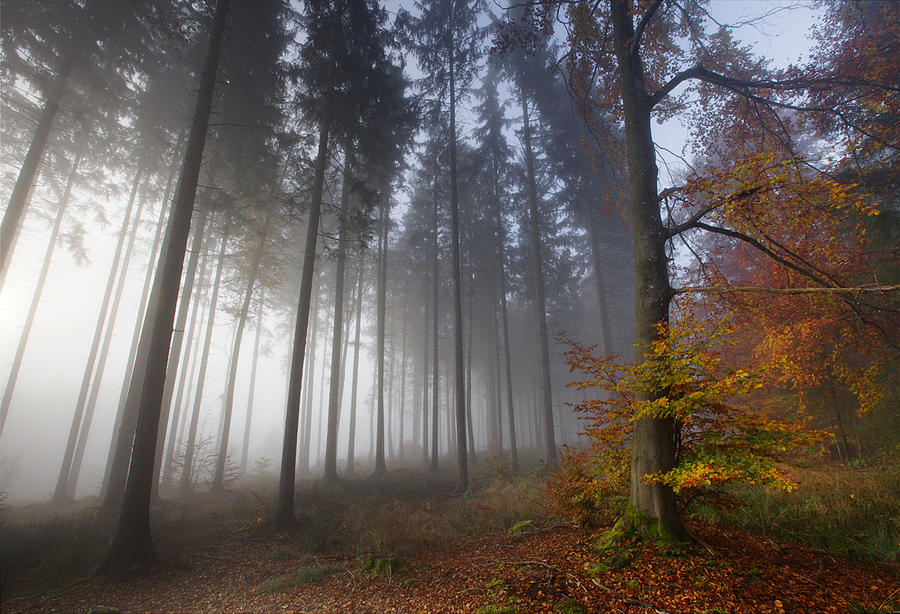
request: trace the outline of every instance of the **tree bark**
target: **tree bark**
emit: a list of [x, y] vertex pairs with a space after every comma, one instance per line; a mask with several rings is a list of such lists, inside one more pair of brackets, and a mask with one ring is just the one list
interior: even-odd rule
[[456, 102], [455, 79], [455, 51], [454, 32], [452, 25], [448, 28], [449, 37], [450, 143], [449, 151], [450, 155], [451, 254], [452, 268], [455, 372], [455, 402], [457, 461], [457, 480], [455, 492], [459, 494], [466, 492], [468, 484], [468, 471], [466, 437], [466, 402], [464, 363], [460, 244], [457, 175], [456, 136]]
[[311, 331], [308, 338], [307, 347], [308, 360], [306, 362], [306, 371], [304, 375], [306, 382], [304, 393], [304, 405], [303, 423], [301, 428], [300, 441], [297, 463], [297, 470], [302, 475], [308, 475], [310, 468], [310, 452], [313, 406], [313, 386], [315, 371], [315, 362], [317, 346], [319, 311], [322, 276], [320, 272], [316, 293], [312, 298], [311, 317]]
[[135, 567], [146, 568], [155, 558], [150, 531], [149, 517], [157, 432], [169, 344], [174, 319], [177, 297], [210, 112], [221, 45], [223, 39], [229, 0], [218, 0], [210, 38], [210, 45], [201, 78], [196, 107], [176, 197], [172, 208], [167, 245], [157, 271], [160, 298], [154, 317], [146, 371], [141, 379], [141, 399], [130, 466], [118, 526], [102, 570], [121, 572]]
[[199, 259], [202, 248], [209, 208], [202, 207], [194, 223], [195, 229], [178, 305], [178, 310], [168, 356], [166, 377], [161, 404], [161, 413], [158, 431], [153, 483], [154, 493], [158, 492], [160, 474], [162, 467], [167, 430], [176, 380], [179, 372], [178, 368], [181, 357], [183, 343]]
[[85, 146], [81, 145], [73, 161], [62, 196], [59, 203], [56, 216], [33, 295], [32, 299], [18, 343], [0, 406], [0, 435], [2, 433], [9, 410], [14, 390], [22, 363], [30, 332], [34, 322], [48, 274], [64, 214], [69, 201]]
[[147, 181], [146, 178], [141, 193], [139, 206], [133, 222], [118, 281], [107, 321], [108, 322], [97, 360], [97, 367], [91, 384], [91, 388], [85, 408], [77, 443], [71, 465], [69, 478], [69, 499], [73, 498], [77, 484], [86, 448], [94, 413], [100, 392], [110, 346], [112, 342], [119, 307], [124, 290], [134, 246], [136, 234], [139, 228], [142, 210], [146, 196]]
[[600, 323], [600, 332], [599, 347], [601, 354], [608, 355], [612, 353], [611, 330], [605, 285], [603, 275], [602, 256], [600, 250], [599, 234], [596, 229], [597, 224], [594, 211], [592, 210], [586, 213], [591, 251], [594, 279], [597, 291], [597, 301]]
[[[165, 221], [172, 188], [179, 165], [172, 163], [167, 181], [156, 226], [156, 230], [140, 299], [138, 303], [139, 309], [133, 329], [132, 337], [126, 362], [125, 377], [120, 392], [114, 425], [102, 487], [103, 503], [101, 507], [101, 515], [108, 520], [118, 511], [127, 471], [127, 464], [132, 442], [136, 420], [136, 406], [132, 412], [128, 404], [129, 393], [134, 376], [145, 368], [147, 347], [149, 340], [149, 327], [145, 334], [143, 325], [145, 321], [150, 322], [146, 316], [157, 302], [158, 291], [153, 286], [153, 264], [157, 261], [162, 241], [163, 232], [167, 225]], [[176, 156], [181, 148], [181, 140], [175, 148]]]
[[180, 486], [182, 492], [186, 494], [191, 490], [193, 465], [196, 448], [197, 433], [200, 419], [200, 412], [204, 390], [210, 350], [215, 321], [222, 273], [224, 268], [224, 258], [228, 239], [227, 225], [223, 232], [220, 244], [217, 267], [213, 283], [203, 347], [202, 347], [196, 386], [183, 462]]
[[352, 373], [348, 451], [347, 464], [347, 472], [352, 474], [355, 469], [354, 464], [356, 421], [356, 412], [358, 385], [360, 342], [360, 334], [362, 303], [364, 261], [362, 250], [360, 250], [359, 267], [358, 274], [355, 319], [355, 332], [353, 366]]
[[335, 308], [333, 321], [331, 362], [324, 469], [324, 480], [335, 483], [338, 479], [337, 466], [338, 431], [340, 415], [340, 382], [343, 365], [342, 361], [341, 342], [343, 327], [344, 289], [348, 227], [348, 218], [350, 211], [350, 192], [351, 150], [348, 138], [345, 150], [338, 237], [338, 242], [335, 275], [334, 304]]
[[431, 460], [429, 470], [436, 473], [439, 468], [439, 434], [438, 430], [439, 396], [439, 340], [438, 329], [439, 307], [438, 301], [439, 295], [439, 278], [438, 255], [439, 249], [437, 183], [437, 160], [435, 160], [435, 176], [433, 182], [433, 206], [432, 229], [433, 240], [432, 267], [432, 302], [433, 306], [432, 323], [432, 404]]
[[375, 443], [375, 475], [381, 474], [386, 471], [384, 448], [384, 430], [385, 408], [384, 395], [385, 373], [384, 357], [385, 351], [386, 284], [387, 280], [387, 257], [389, 196], [386, 189], [382, 196], [380, 220], [380, 230], [377, 283], [376, 352], [376, 363], [378, 371], [377, 384], [377, 405]]
[[[210, 257], [203, 257], [197, 277], [197, 288], [193, 296], [189, 330], [184, 331], [187, 344], [183, 346], [183, 356], [179, 361], [181, 371], [174, 400], [171, 404], [173, 412], [170, 428], [168, 432], [168, 442], [163, 463], [161, 484], [171, 485], [175, 466], [175, 455], [182, 447], [184, 440], [186, 420], [181, 419], [182, 414], [186, 414], [184, 400], [186, 389], [190, 397], [190, 384], [194, 379], [199, 361], [195, 358], [191, 367], [191, 359], [195, 348], [200, 345], [200, 339], [201, 335], [198, 324], [204, 321], [206, 314], [203, 308], [206, 291], [208, 285], [206, 270]], [[202, 246], [198, 246], [198, 251], [202, 251]]]
[[[279, 485], [274, 523], [280, 527], [287, 527], [294, 524], [294, 497], [297, 444], [303, 367], [310, 308], [314, 267], [325, 172], [327, 161], [328, 142], [333, 109], [327, 94], [323, 103], [313, 187], [310, 206], [299, 299], [294, 332], [287, 403]], [[325, 90], [330, 90], [332, 76]]]
[[253, 409], [260, 343], [262, 327], [262, 318], [264, 309], [263, 296], [262, 290], [259, 299], [254, 345], [247, 401], [247, 407], [242, 444], [242, 448], [240, 464], [240, 473], [243, 477], [247, 473], [250, 436], [252, 423]]
[[[644, 359], [643, 353], [659, 335], [659, 325], [667, 323], [672, 290], [669, 284], [665, 246], [667, 236], [661, 220], [657, 192], [657, 169], [651, 129], [650, 98], [646, 89], [641, 61], [637, 51], [630, 48], [635, 35], [630, 1], [612, 0], [610, 4], [625, 124], [625, 136], [629, 173], [630, 208], [634, 242], [636, 315], [635, 362], [639, 365]], [[671, 541], [684, 540], [688, 534], [677, 512], [674, 494], [668, 486], [661, 484], [644, 484], [643, 475], [669, 471], [675, 463], [675, 428], [673, 418], [645, 417], [635, 422], [631, 454], [631, 482], [629, 506], [622, 522], [626, 530], [633, 530], [646, 537]], [[663, 394], [663, 390], [638, 391], [636, 402], [651, 402]]]
[[533, 279], [535, 294], [535, 307], [538, 324], [540, 381], [541, 391], [541, 413], [543, 424], [543, 441], [545, 464], [550, 468], [558, 465], [554, 428], [551, 386], [549, 348], [544, 279], [542, 268], [542, 251], [539, 215], [537, 201], [535, 175], [528, 107], [524, 83], [524, 78], [520, 78], [520, 96], [523, 115], [523, 137], [525, 153], [527, 184], [527, 194], [530, 223], [529, 227], [533, 265]]
[[496, 158], [493, 163], [494, 214], [497, 238], [497, 248], [501, 323], [503, 334], [503, 347], [505, 370], [505, 378], [507, 397], [507, 409], [512, 470], [517, 473], [519, 466], [516, 437], [515, 419], [512, 378], [510, 341], [507, 302], [506, 298], [507, 288], [505, 269], [505, 246], [506, 236], [502, 218], [502, 213], [499, 195], [499, 182]]
[[[73, 487], [68, 480], [84, 412], [94, 370], [107, 321], [107, 316], [110, 315], [109, 326], [113, 324], [115, 314], [109, 314], [109, 308], [115, 286], [121, 258], [125, 244], [132, 213], [143, 174], [143, 170], [139, 168], [135, 176], [114, 252], [111, 268], [109, 273], [83, 375], [78, 397], [57, 483], [52, 500], [57, 503], [70, 499]], [[143, 208], [143, 200], [140, 201], [139, 209]], [[140, 209], [136, 217], [140, 217]]]
[[224, 402], [222, 431], [220, 435], [218, 456], [212, 486], [212, 490], [218, 491], [224, 489], [224, 482], [226, 466], [228, 445], [234, 401], [234, 396], [240, 352], [243, 334], [249, 312], [251, 301], [266, 243], [266, 234], [264, 230], [259, 234], [257, 247], [251, 264], [243, 301], [238, 317], [237, 328], [235, 332], [230, 360], [229, 370]]
[[67, 88], [69, 76], [80, 53], [80, 43], [76, 43], [62, 59], [62, 65], [55, 78], [49, 82], [46, 88], [47, 97], [30, 144], [12, 192], [0, 226], [0, 274], [4, 274], [8, 267], [17, 238], [23, 214], [29, 200], [29, 195], [34, 185], [41, 159], [46, 149], [48, 139], [63, 96]]

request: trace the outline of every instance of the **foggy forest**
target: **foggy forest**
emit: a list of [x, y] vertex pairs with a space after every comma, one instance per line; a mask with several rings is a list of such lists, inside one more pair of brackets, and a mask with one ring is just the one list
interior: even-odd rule
[[3, 612], [250, 611], [335, 612], [889, 613], [900, 608], [900, 5], [886, 0], [525, 0], [6, 0], [0, 4], [0, 379], [0, 592]]

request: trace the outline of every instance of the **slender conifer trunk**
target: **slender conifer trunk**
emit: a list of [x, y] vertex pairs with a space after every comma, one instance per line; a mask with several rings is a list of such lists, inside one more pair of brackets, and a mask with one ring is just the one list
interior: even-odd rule
[[19, 372], [21, 368], [28, 339], [34, 322], [48, 274], [53, 255], [57, 242], [61, 225], [71, 194], [85, 146], [82, 142], [73, 161], [62, 196], [59, 203], [56, 216], [32, 298], [22, 332], [20, 336], [0, 406], [0, 434], [2, 434], [11, 403]]
[[258, 364], [264, 306], [264, 295], [262, 290], [258, 299], [259, 303], [251, 368], [247, 401], [247, 405], [242, 442], [242, 448], [240, 466], [240, 474], [243, 476], [247, 474], [248, 466], [248, 458], [251, 428], [252, 424], [253, 410]]
[[154, 316], [146, 370], [140, 379], [141, 397], [131, 459], [119, 521], [113, 541], [102, 569], [108, 571], [125, 571], [134, 567], [147, 567], [155, 558], [150, 531], [150, 505], [160, 406], [165, 379], [166, 362], [174, 320], [178, 289], [183, 266], [197, 184], [212, 103], [213, 92], [228, 8], [228, 0], [218, 0], [211, 29], [209, 49], [202, 73], [196, 106], [176, 197], [172, 209], [167, 245], [157, 270], [159, 300]]
[[143, 173], [139, 168], [134, 178], [131, 191], [124, 215], [122, 226], [119, 232], [105, 291], [102, 299], [94, 334], [89, 351], [80, 389], [58, 479], [52, 500], [57, 503], [68, 499], [70, 491], [69, 475], [86, 403], [96, 362], [103, 336], [103, 332], [107, 324], [107, 318], [122, 255], [134, 205]]
[[[279, 485], [274, 522], [277, 526], [286, 527], [294, 524], [294, 497], [297, 454], [297, 447], [302, 377], [311, 299], [314, 267], [325, 172], [327, 163], [328, 141], [331, 125], [333, 107], [327, 94], [322, 101], [322, 114], [320, 122], [319, 139], [311, 201], [308, 213], [307, 233], [300, 289], [300, 293], [293, 338], [290, 374]], [[328, 77], [327, 92], [331, 89], [333, 73]]]
[[547, 466], [554, 467], [558, 464], [555, 438], [551, 386], [549, 348], [544, 279], [542, 267], [542, 251], [539, 214], [537, 203], [536, 185], [529, 113], [523, 78], [519, 91], [523, 117], [523, 138], [525, 151], [527, 194], [529, 213], [532, 263], [533, 269], [532, 275], [535, 295], [535, 309], [538, 322], [540, 380], [541, 396], [541, 413], [543, 424], [544, 461]]
[[188, 493], [192, 489], [194, 457], [196, 452], [197, 436], [200, 418], [200, 412], [205, 385], [210, 350], [216, 315], [218, 299], [228, 238], [227, 223], [221, 239], [215, 276], [213, 283], [205, 334], [199, 365], [187, 441], [185, 447], [180, 487], [183, 493]]

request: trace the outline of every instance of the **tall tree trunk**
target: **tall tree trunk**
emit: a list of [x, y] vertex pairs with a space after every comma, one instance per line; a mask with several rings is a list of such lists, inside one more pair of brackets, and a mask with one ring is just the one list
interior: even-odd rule
[[603, 262], [600, 247], [599, 235], [594, 210], [587, 211], [589, 237], [591, 248], [592, 262], [597, 294], [599, 318], [601, 326], [600, 334], [600, 352], [607, 355], [612, 353], [611, 331], [606, 292], [603, 276]]
[[450, 142], [449, 152], [450, 156], [451, 254], [452, 269], [455, 371], [455, 405], [457, 456], [457, 481], [455, 489], [456, 494], [465, 492], [468, 486], [468, 471], [466, 437], [466, 402], [464, 363], [460, 244], [457, 175], [456, 136], [456, 102], [455, 79], [455, 51], [454, 32], [452, 24], [449, 28], [449, 40]]
[[202, 207], [194, 223], [195, 229], [185, 274], [167, 361], [166, 377], [161, 404], [161, 412], [157, 437], [157, 447], [154, 465], [154, 475], [153, 482], [154, 494], [158, 492], [160, 472], [162, 468], [167, 429], [176, 379], [179, 372], [178, 368], [181, 357], [186, 325], [190, 307], [199, 258], [202, 248], [208, 214], [208, 207]]
[[[128, 202], [125, 211], [122, 226], [119, 232], [110, 270], [86, 364], [71, 426], [57, 483], [52, 500], [57, 503], [69, 499], [70, 493], [69, 475], [87, 398], [90, 390], [90, 385], [105, 326], [119, 267], [138, 190], [144, 171], [139, 168], [135, 176]], [[139, 205], [143, 207], [143, 200]]]
[[394, 316], [395, 310], [392, 305], [389, 329], [390, 329], [390, 345], [389, 360], [387, 372], [387, 397], [386, 412], [385, 416], [386, 420], [387, 448], [388, 458], [393, 460], [394, 456], [393, 427], [392, 421], [393, 421], [395, 402], [394, 395], [394, 391], [396, 348], [395, 320]]
[[315, 371], [315, 362], [317, 346], [319, 313], [322, 274], [320, 273], [316, 292], [312, 299], [311, 317], [312, 329], [309, 335], [307, 346], [308, 357], [305, 376], [306, 384], [304, 391], [304, 407], [303, 422], [301, 430], [301, 436], [297, 462], [297, 468], [301, 475], [308, 475], [310, 468], [310, 452], [313, 406], [313, 386]]
[[[322, 101], [322, 114], [311, 202], [308, 214], [307, 232], [298, 306], [293, 340], [281, 466], [278, 492], [274, 522], [278, 527], [287, 527], [294, 523], [294, 498], [297, 445], [303, 367], [311, 298], [314, 266], [325, 171], [327, 162], [328, 141], [333, 109], [327, 94]], [[327, 91], [331, 89], [332, 73], [328, 78]]]
[[262, 326], [262, 319], [264, 308], [263, 300], [264, 296], [261, 289], [259, 300], [255, 336], [247, 401], [246, 418], [245, 418], [240, 465], [240, 475], [246, 475], [248, 467], [248, 457], [255, 391]]
[[341, 206], [339, 218], [338, 244], [335, 275], [334, 304], [335, 309], [334, 314], [332, 337], [332, 350], [330, 375], [326, 440], [324, 466], [324, 477], [326, 481], [334, 482], [338, 480], [337, 465], [338, 431], [340, 416], [340, 383], [343, 366], [341, 352], [341, 338], [343, 329], [344, 285], [350, 204], [350, 185], [351, 155], [350, 138], [345, 148], [342, 188], [341, 193]]
[[375, 447], [375, 475], [386, 472], [384, 449], [384, 429], [385, 407], [384, 399], [385, 367], [384, 363], [385, 345], [386, 292], [387, 272], [387, 259], [389, 194], [386, 189], [382, 195], [380, 219], [377, 287], [376, 348], [376, 363], [378, 371], [377, 384], [377, 405]]
[[[134, 324], [123, 384], [120, 391], [113, 431], [102, 486], [103, 503], [101, 508], [102, 516], [108, 520], [115, 520], [114, 514], [118, 513], [127, 470], [128, 457], [131, 448], [136, 420], [136, 401], [129, 407], [128, 402], [129, 395], [138, 401], [137, 394], [130, 395], [131, 385], [136, 373], [141, 373], [146, 366], [146, 355], [149, 342], [149, 328], [144, 332], [143, 322], [149, 321], [146, 316], [157, 302], [158, 289], [153, 288], [154, 269], [153, 265], [157, 260], [162, 244], [163, 232], [167, 225], [165, 221], [172, 189], [179, 164], [172, 163], [167, 181], [157, 221], [155, 235], [149, 258], [137, 316]], [[180, 138], [174, 150], [176, 157], [181, 149], [182, 142]]]
[[439, 340], [438, 329], [439, 307], [438, 301], [439, 297], [439, 270], [438, 263], [439, 241], [438, 226], [437, 173], [438, 165], [436, 157], [434, 163], [435, 174], [433, 182], [432, 251], [432, 303], [433, 307], [432, 320], [432, 419], [430, 471], [437, 472], [439, 468], [439, 433], [438, 429], [439, 397]]
[[423, 299], [423, 328], [422, 333], [423, 343], [422, 366], [422, 392], [421, 435], [422, 455], [423, 466], [427, 465], [429, 460], [428, 449], [428, 411], [429, 375], [428, 370], [429, 362], [428, 358], [429, 342], [429, 328], [428, 287], [425, 285], [426, 295]]
[[402, 465], [404, 458], [404, 416], [405, 410], [406, 388], [407, 362], [407, 323], [408, 319], [407, 300], [408, 293], [404, 293], [404, 301], [402, 335], [401, 374], [400, 393], [399, 416], [399, 435], [398, 439], [399, 443], [399, 459]]
[[245, 288], [244, 297], [238, 317], [238, 321], [233, 342], [224, 402], [222, 431], [220, 435], [218, 455], [212, 485], [212, 489], [217, 491], [223, 489], [225, 475], [228, 445], [234, 401], [234, 396], [241, 345], [244, 330], [249, 312], [251, 301], [266, 243], [266, 232], [259, 232], [258, 242], [249, 271], [247, 284]]
[[542, 397], [541, 412], [543, 423], [543, 440], [546, 466], [554, 467], [558, 464], [554, 430], [550, 369], [549, 347], [544, 280], [542, 268], [542, 250], [534, 165], [528, 107], [524, 83], [524, 78], [520, 78], [520, 95], [523, 118], [523, 137], [525, 153], [527, 184], [527, 195], [529, 210], [531, 247], [533, 266], [533, 279], [535, 294], [535, 307], [538, 324], [538, 332], [540, 348], [540, 377]]
[[[210, 257], [203, 257], [197, 277], [197, 288], [193, 296], [189, 329], [184, 332], [188, 343], [183, 346], [183, 356], [179, 361], [181, 372], [179, 376], [177, 389], [172, 404], [172, 416], [170, 428], [168, 432], [168, 444], [166, 448], [162, 469], [161, 485], [171, 485], [173, 481], [173, 475], [175, 471], [175, 456], [182, 448], [186, 420], [182, 419], [182, 414], [186, 414], [184, 400], [186, 392], [189, 398], [190, 383], [194, 378], [199, 361], [195, 358], [191, 367], [191, 359], [195, 348], [199, 346], [201, 336], [199, 323], [204, 321], [206, 314], [203, 309], [206, 290], [209, 285], [206, 270]], [[202, 250], [202, 246], [197, 246], [198, 253]]]
[[161, 400], [165, 379], [166, 361], [174, 319], [179, 284], [181, 276], [211, 105], [220, 50], [225, 28], [229, 0], [218, 0], [210, 38], [210, 46], [202, 74], [196, 107], [176, 198], [173, 205], [167, 243], [157, 274], [160, 300], [154, 317], [146, 371], [141, 379], [141, 399], [129, 472], [119, 521], [113, 541], [103, 567], [107, 571], [122, 571], [135, 567], [146, 567], [155, 558], [150, 531], [149, 517], [157, 434]]
[[[651, 129], [651, 110], [650, 97], [646, 89], [641, 60], [636, 50], [631, 51], [631, 42], [635, 37], [631, 2], [614, 0], [610, 4], [625, 123], [625, 136], [629, 173], [630, 209], [634, 243], [636, 315], [635, 348], [635, 363], [640, 364], [644, 359], [643, 354], [653, 341], [659, 338], [659, 325], [667, 323], [672, 290], [669, 284], [665, 246], [667, 236], [660, 217], [657, 189], [658, 172]], [[630, 500], [623, 522], [625, 529], [632, 529], [648, 537], [678, 542], [688, 536], [677, 511], [674, 494], [666, 484], [645, 484], [643, 477], [648, 474], [670, 471], [675, 461], [675, 427], [673, 418], [644, 417], [634, 423], [631, 455]], [[666, 392], [652, 389], [637, 392], [636, 402], [652, 402]]]
[[502, 391], [500, 371], [501, 367], [501, 358], [500, 327], [497, 309], [497, 304], [495, 301], [492, 305], [494, 330], [494, 367], [492, 379], [493, 391], [493, 396], [492, 401], [494, 411], [490, 413], [495, 416], [498, 434], [498, 448], [502, 455], [504, 447], [503, 438], [503, 421], [502, 398]]
[[355, 332], [353, 366], [352, 375], [348, 450], [347, 463], [347, 472], [352, 474], [355, 469], [354, 462], [356, 427], [356, 412], [358, 385], [360, 342], [360, 334], [362, 303], [364, 263], [363, 250], [360, 251], [355, 314]]
[[224, 268], [225, 253], [228, 240], [227, 222], [226, 227], [223, 231], [219, 250], [217, 266], [212, 288], [204, 341], [201, 354], [188, 434], [184, 455], [180, 487], [185, 494], [191, 490], [193, 466], [196, 449], [197, 434], [200, 418], [200, 412], [204, 390], [210, 350], [215, 321], [222, 273]]
[[472, 348], [473, 324], [472, 316], [473, 312], [473, 297], [474, 293], [471, 289], [471, 283], [472, 279], [470, 273], [469, 277], [470, 283], [470, 289], [467, 300], [467, 317], [468, 325], [466, 351], [466, 371], [465, 375], [466, 381], [465, 387], [466, 393], [466, 414], [468, 453], [471, 458], [473, 463], [477, 463], [473, 430], [472, 411]]
[[119, 309], [135, 244], [136, 234], [139, 228], [144, 204], [146, 197], [147, 179], [145, 179], [140, 198], [138, 209], [135, 215], [127, 245], [120, 269], [119, 278], [107, 320], [107, 325], [97, 359], [97, 366], [91, 385], [90, 393], [87, 400], [68, 479], [69, 485], [68, 497], [73, 499], [79, 477], [96, 406], [100, 392], [110, 346], [112, 342]]
[[23, 330], [19, 339], [11, 368], [0, 406], [0, 435], [2, 433], [8, 413], [27, 343], [37, 312], [57, 241], [61, 225], [71, 194], [85, 146], [82, 142], [73, 161], [62, 196], [59, 203], [56, 216], [38, 278], [26, 318]]
[[80, 53], [81, 44], [77, 41], [69, 51], [63, 55], [62, 64], [55, 78], [46, 85], [46, 99], [33, 136], [12, 192], [0, 226], [0, 274], [5, 274], [12, 256], [12, 250], [17, 240], [21, 220], [29, 199], [29, 195], [34, 185], [41, 159], [46, 148], [48, 139], [63, 96], [67, 89], [69, 76]]

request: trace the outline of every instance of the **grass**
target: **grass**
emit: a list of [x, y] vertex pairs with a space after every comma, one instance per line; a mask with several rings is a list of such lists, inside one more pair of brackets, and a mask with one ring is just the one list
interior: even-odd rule
[[330, 575], [344, 569], [343, 566], [325, 565], [321, 566], [303, 567], [292, 573], [279, 576], [264, 583], [260, 588], [261, 591], [269, 593], [277, 592], [298, 586], [317, 582]]
[[[451, 496], [454, 476], [398, 470], [376, 478], [344, 479], [336, 485], [318, 481], [304, 481], [297, 492], [296, 508], [300, 525], [299, 540], [268, 555], [272, 561], [311, 562], [313, 553], [324, 552], [350, 556], [366, 553], [389, 562], [388, 573], [398, 571], [401, 560], [423, 550], [444, 545], [463, 537], [494, 530], [505, 530], [528, 518], [537, 524], [546, 518], [542, 494], [542, 478], [537, 472], [514, 477], [490, 475], [490, 468], [481, 465], [482, 476], [474, 469], [471, 490], [461, 497]], [[0, 577], [4, 599], [49, 591], [77, 581], [93, 573], [104, 559], [111, 535], [97, 513], [99, 502], [95, 497], [57, 508], [47, 502], [23, 507], [0, 506]], [[195, 546], [224, 538], [235, 531], [269, 531], [276, 490], [273, 476], [246, 481], [222, 493], [195, 493], [186, 499], [174, 498], [155, 501], [151, 516], [154, 545], [164, 560]], [[163, 492], [163, 496], [179, 494]]]
[[900, 490], [900, 468], [893, 466], [850, 468], [836, 466], [823, 469], [799, 469], [794, 476], [801, 486], [798, 490], [790, 493], [777, 492], [751, 485], [741, 485], [729, 488], [725, 494], [733, 499], [734, 505], [730, 507], [701, 505], [692, 511], [702, 519], [790, 542], [806, 544], [842, 557], [880, 564], [895, 565], [900, 563]]

